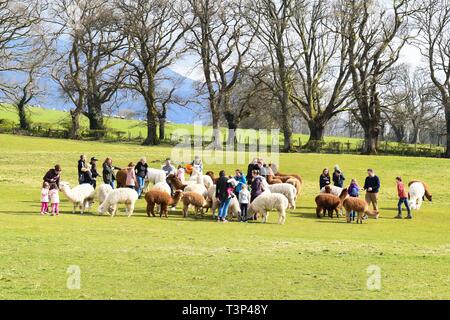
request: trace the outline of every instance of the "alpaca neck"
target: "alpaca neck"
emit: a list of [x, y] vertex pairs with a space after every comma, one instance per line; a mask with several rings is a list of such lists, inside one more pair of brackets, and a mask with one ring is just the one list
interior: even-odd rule
[[72, 191], [69, 186], [64, 186], [63, 188], [62, 186], [62, 191], [65, 195], [70, 201], [75, 202], [75, 199]]

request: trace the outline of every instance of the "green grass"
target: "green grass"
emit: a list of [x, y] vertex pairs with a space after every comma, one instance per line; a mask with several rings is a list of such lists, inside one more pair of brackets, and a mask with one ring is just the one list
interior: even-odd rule
[[[37, 107], [29, 107], [28, 110], [30, 121], [35, 125], [41, 125], [47, 128], [55, 129], [55, 130], [65, 128], [61, 125], [68, 119], [68, 112]], [[137, 120], [132, 120], [112, 118], [105, 118], [105, 123], [107, 127], [116, 131], [121, 131], [126, 133], [127, 138], [129, 133], [132, 138], [141, 137], [145, 137], [147, 133], [145, 123]], [[170, 123], [166, 125], [166, 134], [169, 138], [173, 132], [176, 137], [181, 137], [186, 134], [191, 135], [203, 132], [207, 136], [212, 137], [212, 126], [195, 127], [190, 124], [176, 124]], [[5, 105], [0, 106], [0, 119], [5, 119], [18, 124], [19, 120], [17, 113], [11, 106]], [[331, 141], [345, 143], [349, 143], [353, 146], [361, 143], [361, 139], [329, 136], [325, 137], [325, 141]], [[309, 135], [299, 134], [293, 134], [292, 138], [296, 146], [300, 143], [305, 144], [309, 140]], [[241, 129], [237, 129], [237, 136], [240, 137], [240, 142], [246, 142], [246, 138], [249, 134], [251, 130]], [[81, 116], [81, 128], [88, 129], [88, 120], [86, 116]], [[225, 136], [227, 130], [224, 128], [220, 129]], [[280, 133], [279, 138], [281, 142], [283, 138]], [[267, 142], [271, 143], [268, 138]]]
[[[134, 217], [126, 218], [123, 211], [114, 219], [93, 214], [70, 214], [71, 207], [65, 200], [62, 204], [62, 215], [57, 218], [38, 215], [40, 185], [43, 173], [55, 163], [63, 165], [63, 178], [74, 184], [76, 180], [76, 162], [80, 153], [101, 158], [112, 156], [116, 165], [121, 166], [144, 155], [151, 161], [160, 161], [172, 152], [170, 148], [56, 140], [40, 138], [0, 135], [0, 254], [0, 298], [5, 299], [303, 299], [449, 299], [450, 272], [450, 221], [449, 217], [450, 193], [446, 184], [450, 175], [450, 162], [443, 159], [306, 154], [281, 154], [280, 159], [281, 171], [301, 173], [305, 180], [305, 186], [295, 211], [289, 213], [285, 226], [276, 225], [277, 214], [271, 214], [268, 224], [254, 223], [231, 223], [224, 225], [213, 222], [209, 215], [203, 219], [191, 217], [183, 220], [178, 209], [166, 219], [145, 217], [145, 200], [139, 200]], [[338, 162], [348, 178], [355, 177], [362, 183], [367, 167], [374, 167], [382, 182], [380, 220], [368, 220], [362, 225], [348, 224], [341, 220], [315, 217], [314, 200], [318, 187], [318, 177], [324, 166], [332, 167]], [[394, 177], [401, 174], [406, 180], [420, 178], [430, 184], [434, 198], [433, 203], [426, 202], [412, 220], [395, 220], [396, 193]], [[367, 268], [370, 264], [381, 267], [382, 287], [380, 291], [371, 291], [366, 288]], [[67, 290], [67, 269], [71, 264], [81, 267], [81, 290]], [[223, 168], [230, 172], [241, 165], [212, 165], [205, 168], [217, 171]]]

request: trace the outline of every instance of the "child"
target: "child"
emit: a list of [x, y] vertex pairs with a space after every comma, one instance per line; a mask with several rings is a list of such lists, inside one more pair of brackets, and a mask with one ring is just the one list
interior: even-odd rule
[[239, 201], [241, 212], [241, 216], [240, 218], [242, 222], [245, 222], [247, 217], [248, 203], [249, 205], [250, 199], [250, 193], [246, 184], [244, 184], [243, 183], [242, 188], [239, 194]]
[[177, 177], [183, 184], [185, 181], [185, 169], [180, 165], [179, 164], [177, 171]]
[[41, 215], [44, 215], [48, 213], [49, 195], [50, 184], [48, 182], [44, 182], [42, 187], [41, 194]]
[[398, 204], [398, 215], [394, 218], [399, 219], [403, 218], [402, 217], [402, 204], [404, 203], [406, 207], [408, 214], [406, 218], [407, 219], [412, 219], [411, 211], [409, 206], [408, 199], [408, 195], [406, 191], [401, 177], [397, 177], [396, 179], [397, 187], [397, 191], [399, 199]]
[[[348, 189], [348, 194], [349, 192], [350, 197], [359, 197], [359, 192], [360, 188], [357, 183], [356, 180], [357, 179], [352, 179], [350, 185]], [[351, 211], [350, 215], [350, 219], [353, 221], [354, 221], [356, 217], [356, 213], [357, 212]]]
[[59, 205], [60, 201], [59, 197], [58, 188], [56, 184], [51, 184], [50, 187], [49, 195], [51, 203], [52, 209], [52, 216], [56, 215], [57, 217], [59, 214]]

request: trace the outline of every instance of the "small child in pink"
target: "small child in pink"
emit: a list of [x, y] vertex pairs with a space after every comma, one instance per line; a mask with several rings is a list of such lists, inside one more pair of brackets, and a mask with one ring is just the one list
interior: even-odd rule
[[60, 202], [58, 188], [56, 184], [51, 184], [50, 187], [49, 195], [51, 203], [52, 209], [52, 216], [57, 215], [58, 217], [59, 213], [59, 204]]
[[179, 164], [177, 171], [177, 177], [183, 184], [185, 181], [185, 169], [180, 165]]
[[43, 215], [47, 214], [48, 210], [49, 200], [49, 193], [50, 185], [48, 182], [44, 182], [42, 187], [41, 194], [41, 215]]

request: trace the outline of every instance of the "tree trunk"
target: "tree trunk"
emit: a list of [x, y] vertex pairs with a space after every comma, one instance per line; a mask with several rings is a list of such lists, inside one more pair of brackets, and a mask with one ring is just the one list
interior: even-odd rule
[[236, 133], [238, 126], [237, 120], [235, 115], [231, 112], [225, 112], [224, 115], [227, 122], [228, 128], [228, 135], [227, 144], [232, 145], [232, 144], [236, 144]]
[[380, 128], [376, 127], [371, 124], [367, 125], [369, 126], [364, 126], [364, 143], [363, 152], [361, 153], [368, 155], [374, 155], [378, 154], [378, 144], [379, 140]]
[[163, 115], [162, 117], [159, 117], [159, 139], [160, 141], [165, 139], [165, 129], [166, 119]]
[[212, 110], [211, 114], [212, 116], [213, 136], [212, 148], [215, 150], [220, 149], [222, 148], [222, 144], [220, 128], [219, 116], [219, 112], [216, 110]]
[[412, 135], [410, 141], [411, 144], [419, 144], [420, 142], [420, 138], [419, 140], [420, 134], [420, 129], [417, 125], [416, 127], [413, 127], [413, 130]]
[[143, 143], [143, 145], [157, 145], [159, 144], [159, 140], [157, 134], [157, 117], [154, 111], [152, 106], [148, 106], [147, 109], [147, 137]]
[[20, 129], [24, 130], [28, 130], [30, 129], [30, 125], [26, 114], [26, 107], [24, 103], [20, 102], [17, 104], [17, 108], [19, 117]]
[[70, 111], [71, 119], [71, 126], [69, 132], [69, 139], [79, 140], [80, 138], [80, 126], [79, 122], [80, 116], [80, 112], [76, 110], [72, 110]]
[[100, 103], [94, 101], [90, 101], [89, 103], [88, 101], [88, 111], [87, 116], [89, 120], [89, 126], [90, 130], [105, 130], [103, 115], [102, 111], [102, 107]]
[[308, 121], [308, 125], [310, 132], [309, 140], [307, 144], [306, 143], [306, 148], [314, 151], [318, 151], [321, 145], [317, 142], [319, 142], [323, 141], [324, 137], [325, 126], [322, 122], [316, 121]]
[[447, 99], [444, 104], [445, 113], [446, 125], [446, 141], [447, 139], [446, 146], [445, 158], [450, 158], [450, 99]]

